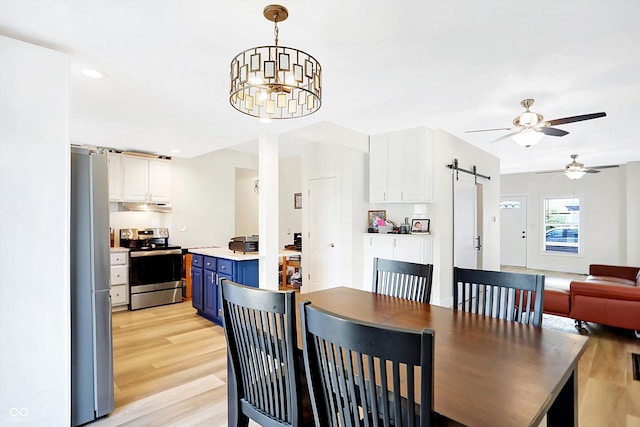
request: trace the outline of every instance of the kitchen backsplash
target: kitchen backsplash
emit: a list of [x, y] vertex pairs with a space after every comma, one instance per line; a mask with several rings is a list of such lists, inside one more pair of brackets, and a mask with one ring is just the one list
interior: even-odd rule
[[125, 228], [165, 227], [170, 229], [170, 243], [171, 241], [171, 214], [169, 213], [134, 211], [119, 211], [118, 208], [117, 203], [110, 203], [109, 209], [110, 211], [110, 226], [114, 231], [115, 238], [114, 245], [119, 247], [119, 229]]

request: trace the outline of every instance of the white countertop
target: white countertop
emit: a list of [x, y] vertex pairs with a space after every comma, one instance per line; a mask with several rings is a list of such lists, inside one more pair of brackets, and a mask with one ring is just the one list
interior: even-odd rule
[[110, 250], [111, 253], [115, 253], [128, 252], [130, 251], [129, 248], [121, 247], [111, 247]]
[[389, 237], [412, 238], [428, 238], [433, 236], [430, 232], [426, 233], [410, 233], [406, 234], [392, 233], [372, 233], [364, 232], [366, 233], [362, 233], [366, 236], [374, 236]]
[[216, 247], [218, 248], [207, 247], [209, 248], [197, 248], [189, 249], [189, 253], [192, 253], [206, 256], [210, 256], [227, 259], [238, 261], [256, 260], [259, 259], [259, 254], [256, 252], [247, 253], [245, 254], [241, 252], [234, 252], [226, 248]]

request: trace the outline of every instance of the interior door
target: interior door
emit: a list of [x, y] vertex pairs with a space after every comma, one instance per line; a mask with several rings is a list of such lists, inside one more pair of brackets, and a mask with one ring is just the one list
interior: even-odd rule
[[454, 173], [453, 177], [454, 201], [453, 211], [454, 213], [454, 266], [474, 269], [483, 267], [478, 263], [478, 259], [482, 260], [482, 237], [479, 233], [478, 228], [478, 198], [481, 197], [481, 188], [476, 187], [474, 176], [463, 173]]
[[501, 196], [500, 216], [501, 226], [500, 242], [501, 246], [500, 259], [501, 265], [526, 267], [527, 251], [527, 204], [527, 200], [526, 196]]
[[308, 185], [309, 232], [308, 239], [310, 249], [308, 266], [309, 272], [307, 286], [303, 286], [304, 292], [310, 292], [334, 287], [339, 285], [340, 258], [339, 215], [337, 177], [329, 177], [328, 178], [314, 179], [309, 180]]

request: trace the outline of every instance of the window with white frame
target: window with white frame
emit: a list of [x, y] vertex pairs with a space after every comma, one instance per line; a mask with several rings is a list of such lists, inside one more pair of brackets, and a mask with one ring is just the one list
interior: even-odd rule
[[578, 197], [573, 196], [571, 197], [552, 197], [544, 198], [544, 223], [542, 240], [543, 242], [543, 251], [549, 253], [572, 253], [576, 254], [580, 252], [580, 201]]

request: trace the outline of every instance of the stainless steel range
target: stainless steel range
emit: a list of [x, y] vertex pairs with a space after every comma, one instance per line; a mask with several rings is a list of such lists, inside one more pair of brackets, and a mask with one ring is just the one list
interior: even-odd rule
[[132, 310], [174, 303], [182, 301], [182, 283], [181, 279], [182, 265], [182, 251], [180, 247], [169, 245], [169, 233], [167, 228], [140, 228], [136, 229], [120, 229], [120, 246], [130, 248], [129, 286], [130, 290], [130, 309]]

